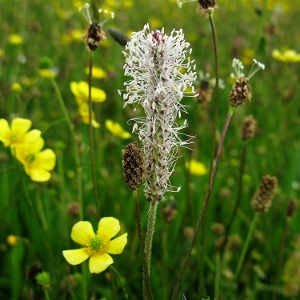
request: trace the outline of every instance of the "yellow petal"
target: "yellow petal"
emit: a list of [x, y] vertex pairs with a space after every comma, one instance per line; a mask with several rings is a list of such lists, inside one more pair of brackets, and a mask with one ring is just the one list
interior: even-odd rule
[[73, 265], [77, 265], [81, 263], [86, 260], [89, 256], [88, 251], [84, 248], [80, 248], [82, 249], [70, 250], [64, 250], [63, 253], [64, 258], [66, 259], [69, 264]]
[[116, 218], [110, 217], [105, 217], [101, 219], [100, 220], [98, 224], [98, 233], [100, 234], [104, 234], [109, 238], [111, 239], [113, 237], [120, 231], [120, 226], [119, 222]]
[[123, 252], [124, 248], [127, 243], [127, 233], [126, 233], [122, 235], [121, 236], [116, 238], [109, 243], [109, 246], [107, 252], [111, 254], [119, 254]]
[[8, 122], [4, 119], [0, 119], [0, 141], [2, 141], [3, 142], [5, 147], [9, 146], [10, 142], [11, 142], [9, 138], [11, 130], [10, 132], [10, 130]]
[[11, 130], [14, 131], [22, 133], [26, 133], [30, 128], [32, 124], [32, 123], [29, 119], [16, 118], [12, 120], [11, 126]]
[[207, 170], [206, 166], [202, 163], [195, 160], [190, 160], [192, 161], [186, 162], [185, 166], [187, 170], [188, 169], [190, 173], [196, 176], [201, 176], [207, 174], [208, 171]]
[[92, 102], [102, 102], [106, 100], [106, 94], [103, 90], [98, 88], [92, 87], [91, 91], [92, 95]]
[[36, 155], [36, 163], [42, 168], [49, 171], [53, 169], [55, 165], [56, 159], [55, 153], [50, 149], [47, 149], [40, 152]]
[[72, 229], [71, 236], [72, 240], [79, 244], [86, 246], [88, 246], [91, 239], [92, 238], [95, 236], [91, 223], [87, 221], [80, 221], [74, 225]]
[[[101, 68], [97, 67], [94, 66], [92, 70], [92, 77], [94, 78], [101, 79], [106, 77], [107, 75], [105, 71]], [[88, 76], [89, 74], [89, 67], [85, 68], [85, 72]]]
[[89, 262], [89, 269], [91, 273], [97, 273], [97, 274], [107, 269], [107, 267], [113, 263], [113, 259], [112, 258], [109, 254], [105, 253], [103, 254], [96, 254], [91, 256]]
[[51, 179], [51, 174], [47, 171], [42, 168], [37, 167], [35, 168], [31, 168], [30, 166], [26, 165], [25, 168], [26, 173], [30, 176], [31, 180], [38, 182], [45, 182]]
[[24, 141], [26, 143], [31, 143], [35, 141], [39, 138], [40, 138], [41, 135], [41, 131], [34, 129], [35, 130], [30, 130], [30, 131], [26, 133]]

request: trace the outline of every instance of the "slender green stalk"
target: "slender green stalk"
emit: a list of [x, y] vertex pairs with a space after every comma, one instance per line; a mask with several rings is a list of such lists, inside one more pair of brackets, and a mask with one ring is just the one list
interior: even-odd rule
[[223, 146], [227, 132], [233, 113], [233, 108], [230, 108], [227, 115], [222, 131], [216, 157], [210, 177], [207, 192], [206, 192], [200, 215], [194, 229], [194, 234], [185, 257], [182, 265], [179, 272], [176, 282], [172, 291], [171, 298], [173, 300], [176, 296], [178, 292], [179, 287], [182, 281], [187, 268], [188, 261], [190, 257], [191, 253], [196, 241], [197, 235], [199, 231], [201, 225], [204, 218], [205, 213], [209, 203], [211, 193], [216, 175], [219, 161], [222, 153]]
[[82, 300], [86, 300], [88, 299], [87, 284], [87, 278], [88, 280], [87, 273], [87, 266], [86, 264], [82, 264], [81, 266], [82, 276], [83, 276], [82, 283]]
[[[158, 203], [157, 200], [154, 204], [150, 203], [150, 207], [147, 226], [147, 230], [145, 240], [145, 245], [144, 250], [145, 258], [146, 266], [145, 264], [146, 269], [144, 271], [143, 275], [143, 279], [144, 285], [148, 279], [149, 281], [151, 277], [151, 262], [152, 246], [154, 233], [155, 229], [156, 217]], [[145, 294], [144, 297], [146, 296]]]
[[242, 250], [242, 253], [239, 259], [237, 267], [235, 273], [235, 278], [237, 281], [238, 276], [243, 265], [248, 248], [254, 231], [256, 223], [258, 219], [259, 213], [257, 212], [255, 212], [252, 222], [249, 229], [247, 237]]
[[[216, 136], [218, 125], [218, 113], [219, 101], [218, 97], [219, 87], [219, 66], [218, 47], [216, 31], [213, 18], [213, 14], [209, 12], [209, 20], [211, 29], [213, 45], [214, 56], [215, 64], [214, 63], [215, 69], [215, 82], [213, 102], [213, 115], [212, 138], [212, 145], [210, 157], [209, 170], [209, 177], [211, 177], [213, 171], [213, 167], [215, 155], [217, 141]], [[202, 287], [205, 280], [204, 275], [204, 267], [205, 245], [206, 236], [205, 223], [205, 219], [203, 222], [203, 233], [201, 241], [201, 246], [203, 254], [200, 260], [200, 285]]]
[[217, 252], [216, 257], [216, 271], [215, 275], [214, 292], [214, 299], [219, 299], [220, 284], [221, 272], [221, 257], [220, 252]]
[[129, 298], [128, 299], [128, 294], [126, 290], [122, 279], [118, 271], [111, 265], [110, 264], [110, 268], [113, 272], [119, 281], [123, 292], [124, 298], [124, 299], [128, 300]]
[[225, 249], [230, 231], [234, 221], [237, 214], [237, 211], [240, 205], [241, 196], [242, 196], [243, 177], [245, 166], [246, 157], [247, 149], [247, 143], [243, 143], [242, 153], [241, 154], [240, 165], [238, 183], [238, 187], [237, 191], [236, 198], [233, 210], [224, 234], [224, 240], [221, 251], [221, 256], [223, 256], [224, 249]]
[[44, 289], [44, 294], [45, 300], [50, 300], [50, 297], [48, 291]]
[[151, 283], [145, 256], [144, 248], [143, 243], [143, 238], [141, 224], [141, 220], [140, 209], [138, 199], [137, 191], [135, 190], [133, 191], [134, 199], [134, 206], [135, 218], [138, 231], [139, 245], [142, 258], [143, 272], [143, 291], [144, 299], [151, 299], [153, 298], [152, 293]]
[[74, 155], [76, 167], [77, 179], [77, 186], [78, 192], [77, 194], [79, 206], [79, 215], [81, 220], [83, 220], [83, 203], [82, 182], [82, 169], [81, 164], [80, 153], [74, 128], [69, 116], [57, 83], [53, 77], [52, 79], [52, 84], [54, 89], [61, 109], [68, 126], [73, 140], [74, 142]]
[[214, 106], [213, 129], [212, 127], [212, 147], [210, 159], [210, 168], [209, 173], [211, 174], [213, 167], [213, 163], [215, 155], [216, 143], [216, 135], [218, 120], [218, 103], [219, 77], [219, 67], [218, 50], [217, 37], [212, 13], [209, 13], [209, 18], [212, 35], [213, 43], [214, 54], [215, 64], [215, 79], [214, 96], [213, 100]]
[[97, 213], [97, 218], [100, 219], [100, 213], [99, 200], [98, 193], [96, 176], [95, 167], [95, 161], [94, 140], [93, 132], [92, 119], [92, 97], [91, 93], [92, 87], [92, 78], [93, 58], [93, 52], [90, 52], [89, 61], [89, 77], [88, 81], [89, 87], [88, 95], [89, 113], [89, 135], [90, 153], [90, 157], [91, 169], [93, 185], [94, 195], [94, 199], [96, 207]]
[[48, 231], [49, 227], [48, 228], [48, 223], [46, 217], [45, 212], [41, 198], [41, 196], [39, 193], [36, 198], [36, 205], [37, 213], [41, 223], [42, 227], [44, 231]]

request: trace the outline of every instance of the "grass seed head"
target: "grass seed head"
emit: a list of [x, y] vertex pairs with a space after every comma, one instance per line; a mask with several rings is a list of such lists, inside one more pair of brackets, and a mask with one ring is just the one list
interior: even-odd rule
[[278, 178], [267, 175], [262, 178], [260, 185], [260, 186], [253, 197], [251, 203], [254, 210], [254, 211], [259, 212], [267, 212], [271, 206], [277, 184], [277, 179]]
[[124, 178], [126, 183], [130, 190], [135, 190], [139, 188], [142, 184], [144, 180], [144, 162], [142, 150], [139, 148], [136, 142], [131, 142], [133, 143], [128, 144], [122, 152], [123, 158], [122, 162]]

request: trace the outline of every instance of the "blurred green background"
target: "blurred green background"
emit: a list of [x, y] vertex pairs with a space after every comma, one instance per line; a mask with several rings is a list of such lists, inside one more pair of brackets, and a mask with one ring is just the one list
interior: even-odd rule
[[[300, 299], [300, 270], [294, 266], [300, 266], [300, 220], [298, 211], [291, 217], [287, 217], [286, 208], [291, 199], [299, 203], [300, 177], [300, 122], [299, 63], [271, 56], [274, 49], [300, 51], [299, 17], [300, 11], [297, 1], [237, 1], [219, 1], [214, 17], [217, 34], [221, 77], [226, 88], [219, 90], [219, 111], [218, 130], [222, 129], [228, 108], [228, 97], [233, 83], [230, 78], [232, 58], [239, 58], [249, 71], [254, 57], [266, 65], [265, 71], [261, 71], [251, 80], [252, 100], [236, 110], [227, 135], [221, 161], [207, 214], [191, 258], [181, 291], [189, 299], [214, 298], [215, 292], [214, 285], [218, 252], [216, 245], [221, 236], [213, 230], [216, 224], [226, 225], [231, 214], [236, 195], [242, 144], [240, 130], [243, 119], [251, 113], [257, 121], [257, 134], [248, 146], [241, 205], [230, 234], [234, 237], [235, 244], [226, 250], [221, 276], [220, 299]], [[39, 61], [45, 57], [50, 59], [57, 74], [55, 78], [74, 126], [79, 144], [83, 170], [84, 219], [96, 225], [98, 221], [95, 214], [89, 159], [88, 126], [82, 122], [70, 86], [71, 81], [87, 81], [85, 70], [90, 59], [81, 38], [89, 26], [77, 9], [83, 5], [82, 1], [0, 0], [0, 117], [9, 121], [16, 116], [32, 120], [32, 128], [41, 130], [46, 146], [56, 152], [57, 162], [50, 181], [46, 183], [36, 183], [30, 180], [8, 149], [0, 145], [0, 299], [43, 299], [42, 289], [36, 285], [31, 275], [43, 270], [51, 275], [50, 299], [81, 299], [81, 267], [72, 267], [65, 262], [61, 250], [77, 248], [70, 238], [71, 228], [79, 219], [76, 203], [78, 189], [73, 151], [74, 144], [58, 102], [51, 80], [39, 73]], [[133, 211], [133, 198], [123, 179], [121, 150], [130, 142], [138, 139], [134, 135], [129, 139], [123, 139], [113, 134], [105, 125], [106, 120], [117, 122], [129, 133], [132, 129], [127, 120], [142, 114], [129, 107], [123, 108], [123, 101], [117, 90], [124, 89], [124, 49], [109, 36], [107, 29], [111, 27], [129, 35], [133, 31], [140, 31], [147, 21], [153, 30], [165, 28], [165, 33], [182, 28], [193, 49], [192, 56], [199, 71], [209, 72], [214, 78], [213, 45], [209, 20], [196, 13], [197, 2], [189, 3], [179, 9], [175, 1], [113, 0], [91, 2], [95, 8], [102, 7], [115, 12], [115, 18], [104, 25], [108, 40], [94, 53], [94, 65], [103, 69], [106, 74], [102, 79], [93, 78], [93, 86], [105, 90], [107, 97], [105, 102], [94, 105], [95, 118], [102, 126], [95, 131], [96, 170], [102, 216], [112, 216], [120, 220], [123, 232], [128, 232], [128, 243], [122, 255], [114, 257], [114, 266], [119, 272], [130, 299], [141, 299], [141, 263]], [[208, 182], [208, 175], [198, 176], [184, 168], [187, 161], [194, 159], [208, 168], [212, 141], [211, 135], [213, 112], [212, 104], [201, 105], [193, 98], [186, 98], [188, 127], [184, 132], [195, 137], [189, 149], [180, 149], [180, 158], [171, 179], [174, 186], [182, 186], [180, 193], [168, 193], [160, 205], [153, 248], [152, 275], [154, 299], [167, 299], [189, 244], [192, 229], [198, 217]], [[250, 202], [262, 176], [268, 174], [277, 177], [279, 184], [272, 208], [259, 219], [239, 281], [234, 282], [232, 276], [253, 216]], [[98, 275], [88, 275], [88, 299], [124, 299], [119, 282], [109, 270]], [[140, 201], [143, 223], [146, 224], [148, 204], [140, 190]], [[168, 221], [167, 214], [170, 209], [176, 215]], [[17, 237], [14, 244], [6, 238], [10, 235]], [[96, 19], [100, 16], [96, 14], [91, 18]]]

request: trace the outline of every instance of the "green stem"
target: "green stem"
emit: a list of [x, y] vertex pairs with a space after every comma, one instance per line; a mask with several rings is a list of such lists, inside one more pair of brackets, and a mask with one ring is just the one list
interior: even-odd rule
[[242, 253], [239, 259], [237, 267], [235, 273], [235, 279], [237, 280], [239, 274], [244, 262], [246, 254], [247, 251], [252, 237], [259, 214], [258, 212], [255, 212], [252, 222], [249, 229], [247, 237], [242, 250]]
[[219, 252], [217, 252], [216, 257], [216, 264], [215, 281], [214, 287], [215, 293], [214, 298], [217, 299], [219, 299], [220, 282], [221, 274], [221, 256]]
[[133, 191], [134, 199], [134, 206], [135, 218], [138, 231], [138, 233], [139, 245], [142, 258], [143, 270], [143, 279], [144, 277], [143, 284], [143, 294], [145, 299], [151, 299], [153, 298], [151, 284], [148, 269], [146, 262], [145, 254], [143, 244], [143, 238], [141, 224], [141, 220], [140, 209], [138, 199], [137, 191], [135, 190]]
[[98, 221], [100, 218], [100, 213], [99, 200], [98, 193], [96, 176], [95, 167], [95, 161], [94, 140], [93, 132], [92, 119], [92, 92], [91, 94], [92, 88], [92, 78], [93, 58], [93, 54], [94, 53], [90, 52], [89, 61], [89, 75], [88, 82], [89, 88], [88, 95], [89, 115], [89, 135], [90, 153], [90, 157], [91, 169], [93, 185], [94, 196], [95, 206], [96, 204], [97, 215]]
[[50, 298], [49, 294], [47, 290], [44, 290], [44, 294], [45, 300], [50, 300]]
[[48, 225], [44, 209], [40, 194], [38, 194], [36, 202], [36, 207], [39, 219], [40, 219], [41, 224], [44, 231], [48, 231], [49, 228]]
[[[145, 240], [145, 245], [144, 250], [146, 265], [145, 264], [146, 269], [144, 271], [143, 275], [143, 279], [144, 285], [148, 279], [149, 281], [151, 277], [151, 262], [152, 246], [154, 233], [155, 229], [156, 217], [158, 203], [157, 200], [154, 204], [150, 203], [150, 209], [148, 218], [147, 229]], [[145, 294], [144, 297], [146, 296]], [[144, 298], [147, 299], [149, 298]]]
[[175, 284], [171, 296], [171, 300], [175, 299], [178, 292], [179, 287], [182, 281], [187, 268], [188, 262], [189, 259], [196, 241], [197, 235], [199, 231], [201, 225], [204, 218], [205, 213], [209, 203], [210, 197], [217, 171], [219, 162], [228, 128], [234, 111], [234, 109], [230, 108], [227, 115], [222, 131], [216, 157], [211, 174], [210, 175], [209, 183], [202, 206], [201, 212], [197, 222], [194, 229], [194, 234], [185, 257]]
[[77, 183], [78, 195], [77, 193], [79, 208], [79, 215], [81, 220], [83, 220], [83, 208], [82, 177], [82, 170], [81, 166], [80, 153], [74, 128], [69, 116], [57, 83], [54, 78], [51, 79], [52, 83], [61, 109], [70, 131], [72, 138], [74, 142], [74, 155], [76, 167], [77, 179]]
[[88, 299], [87, 288], [87, 266], [86, 264], [82, 264], [81, 266], [82, 276], [83, 276], [82, 281], [82, 300], [86, 300]]
[[238, 182], [238, 186], [235, 203], [232, 213], [227, 226], [225, 230], [224, 239], [224, 240], [221, 251], [221, 256], [223, 256], [224, 249], [225, 249], [230, 231], [234, 221], [237, 214], [237, 211], [240, 205], [240, 202], [242, 193], [243, 181], [243, 177], [245, 166], [246, 157], [247, 149], [247, 143], [244, 143], [241, 155], [240, 164], [239, 175]]
[[209, 18], [212, 35], [215, 63], [215, 79], [214, 96], [213, 101], [214, 99], [214, 115], [213, 119], [212, 138], [212, 147], [210, 159], [210, 165], [209, 174], [210, 176], [213, 168], [213, 163], [215, 155], [216, 143], [216, 134], [218, 119], [218, 100], [219, 78], [219, 65], [218, 52], [218, 48], [216, 32], [213, 19], [213, 14], [209, 12]]
[[123, 293], [124, 297], [124, 299], [128, 300], [129, 298], [128, 299], [128, 294], [123, 283], [123, 281], [118, 271], [111, 265], [110, 264], [110, 268], [114, 273], [118, 279], [120, 283]]

